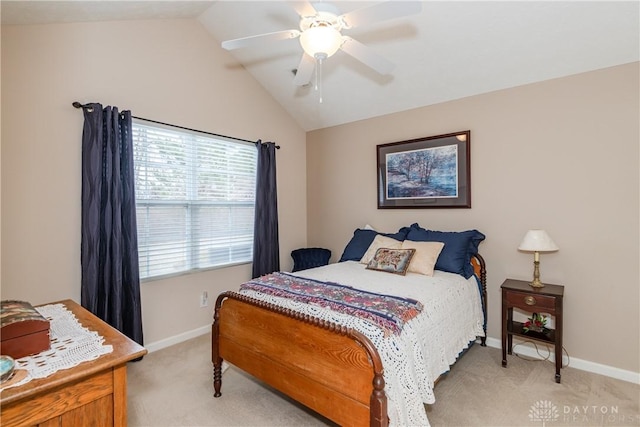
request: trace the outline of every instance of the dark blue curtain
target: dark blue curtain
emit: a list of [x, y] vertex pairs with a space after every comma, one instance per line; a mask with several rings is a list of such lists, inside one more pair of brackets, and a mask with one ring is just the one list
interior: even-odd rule
[[130, 110], [119, 113], [116, 107], [104, 107], [100, 104], [93, 103], [83, 106], [84, 120], [82, 143], [82, 212], [81, 263], [82, 267], [81, 290], [81, 305], [94, 314], [138, 343], [143, 345], [143, 337], [138, 259], [133, 152]]
[[258, 152], [256, 196], [254, 228], [252, 277], [254, 278], [280, 270], [278, 227], [277, 194], [276, 171], [276, 152], [277, 146], [272, 142], [263, 143], [259, 140], [256, 144]]

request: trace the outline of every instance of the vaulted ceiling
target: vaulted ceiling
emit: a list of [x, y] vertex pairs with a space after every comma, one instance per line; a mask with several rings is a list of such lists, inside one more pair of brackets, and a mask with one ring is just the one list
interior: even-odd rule
[[[640, 56], [640, 1], [607, 1], [593, 2], [571, 1], [423, 1], [418, 14], [357, 27], [343, 32], [395, 64], [393, 71], [384, 77], [340, 50], [324, 62], [320, 83], [323, 103], [313, 84], [299, 87], [293, 84], [294, 72], [300, 61], [302, 49], [297, 39], [275, 41], [231, 51], [226, 66], [236, 70], [239, 63], [274, 97], [305, 130], [322, 128], [535, 82], [637, 61]], [[265, 33], [298, 28], [300, 18], [290, 2], [280, 1], [16, 1], [2, 0], [1, 5], [2, 25], [133, 19], [196, 18], [212, 35], [212, 43]], [[380, 3], [367, 1], [332, 1], [341, 13]]]

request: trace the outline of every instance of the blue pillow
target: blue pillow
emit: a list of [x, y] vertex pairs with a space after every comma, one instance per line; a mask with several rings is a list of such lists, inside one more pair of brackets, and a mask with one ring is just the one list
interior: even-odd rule
[[418, 241], [433, 241], [442, 242], [445, 244], [436, 262], [435, 269], [463, 275], [467, 279], [474, 274], [474, 270], [471, 264], [471, 257], [478, 253], [478, 247], [481, 241], [485, 240], [485, 235], [476, 230], [471, 230], [460, 232], [444, 232], [440, 231], [426, 230], [415, 224], [413, 224], [407, 236], [407, 240]]
[[366, 229], [356, 229], [352, 238], [346, 246], [339, 261], [339, 262], [348, 261], [360, 261], [375, 238], [379, 234], [396, 239], [396, 240], [401, 241], [405, 240], [408, 230], [403, 228], [399, 232], [387, 234], [388, 233], [380, 233], [374, 230]]

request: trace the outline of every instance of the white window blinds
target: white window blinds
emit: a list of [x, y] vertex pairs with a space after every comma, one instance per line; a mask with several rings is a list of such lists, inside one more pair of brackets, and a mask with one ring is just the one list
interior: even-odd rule
[[214, 267], [250, 262], [252, 257], [257, 150], [253, 144], [197, 132], [134, 120], [133, 125], [133, 138], [140, 278], [149, 278]]

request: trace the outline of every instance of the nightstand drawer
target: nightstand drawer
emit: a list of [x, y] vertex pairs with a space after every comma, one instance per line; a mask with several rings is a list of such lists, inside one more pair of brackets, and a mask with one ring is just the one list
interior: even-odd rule
[[512, 306], [524, 309], [546, 309], [551, 310], [551, 315], [555, 310], [556, 304], [556, 298], [551, 296], [539, 295], [533, 295], [530, 293], [523, 293], [510, 291], [506, 291], [506, 301]]

